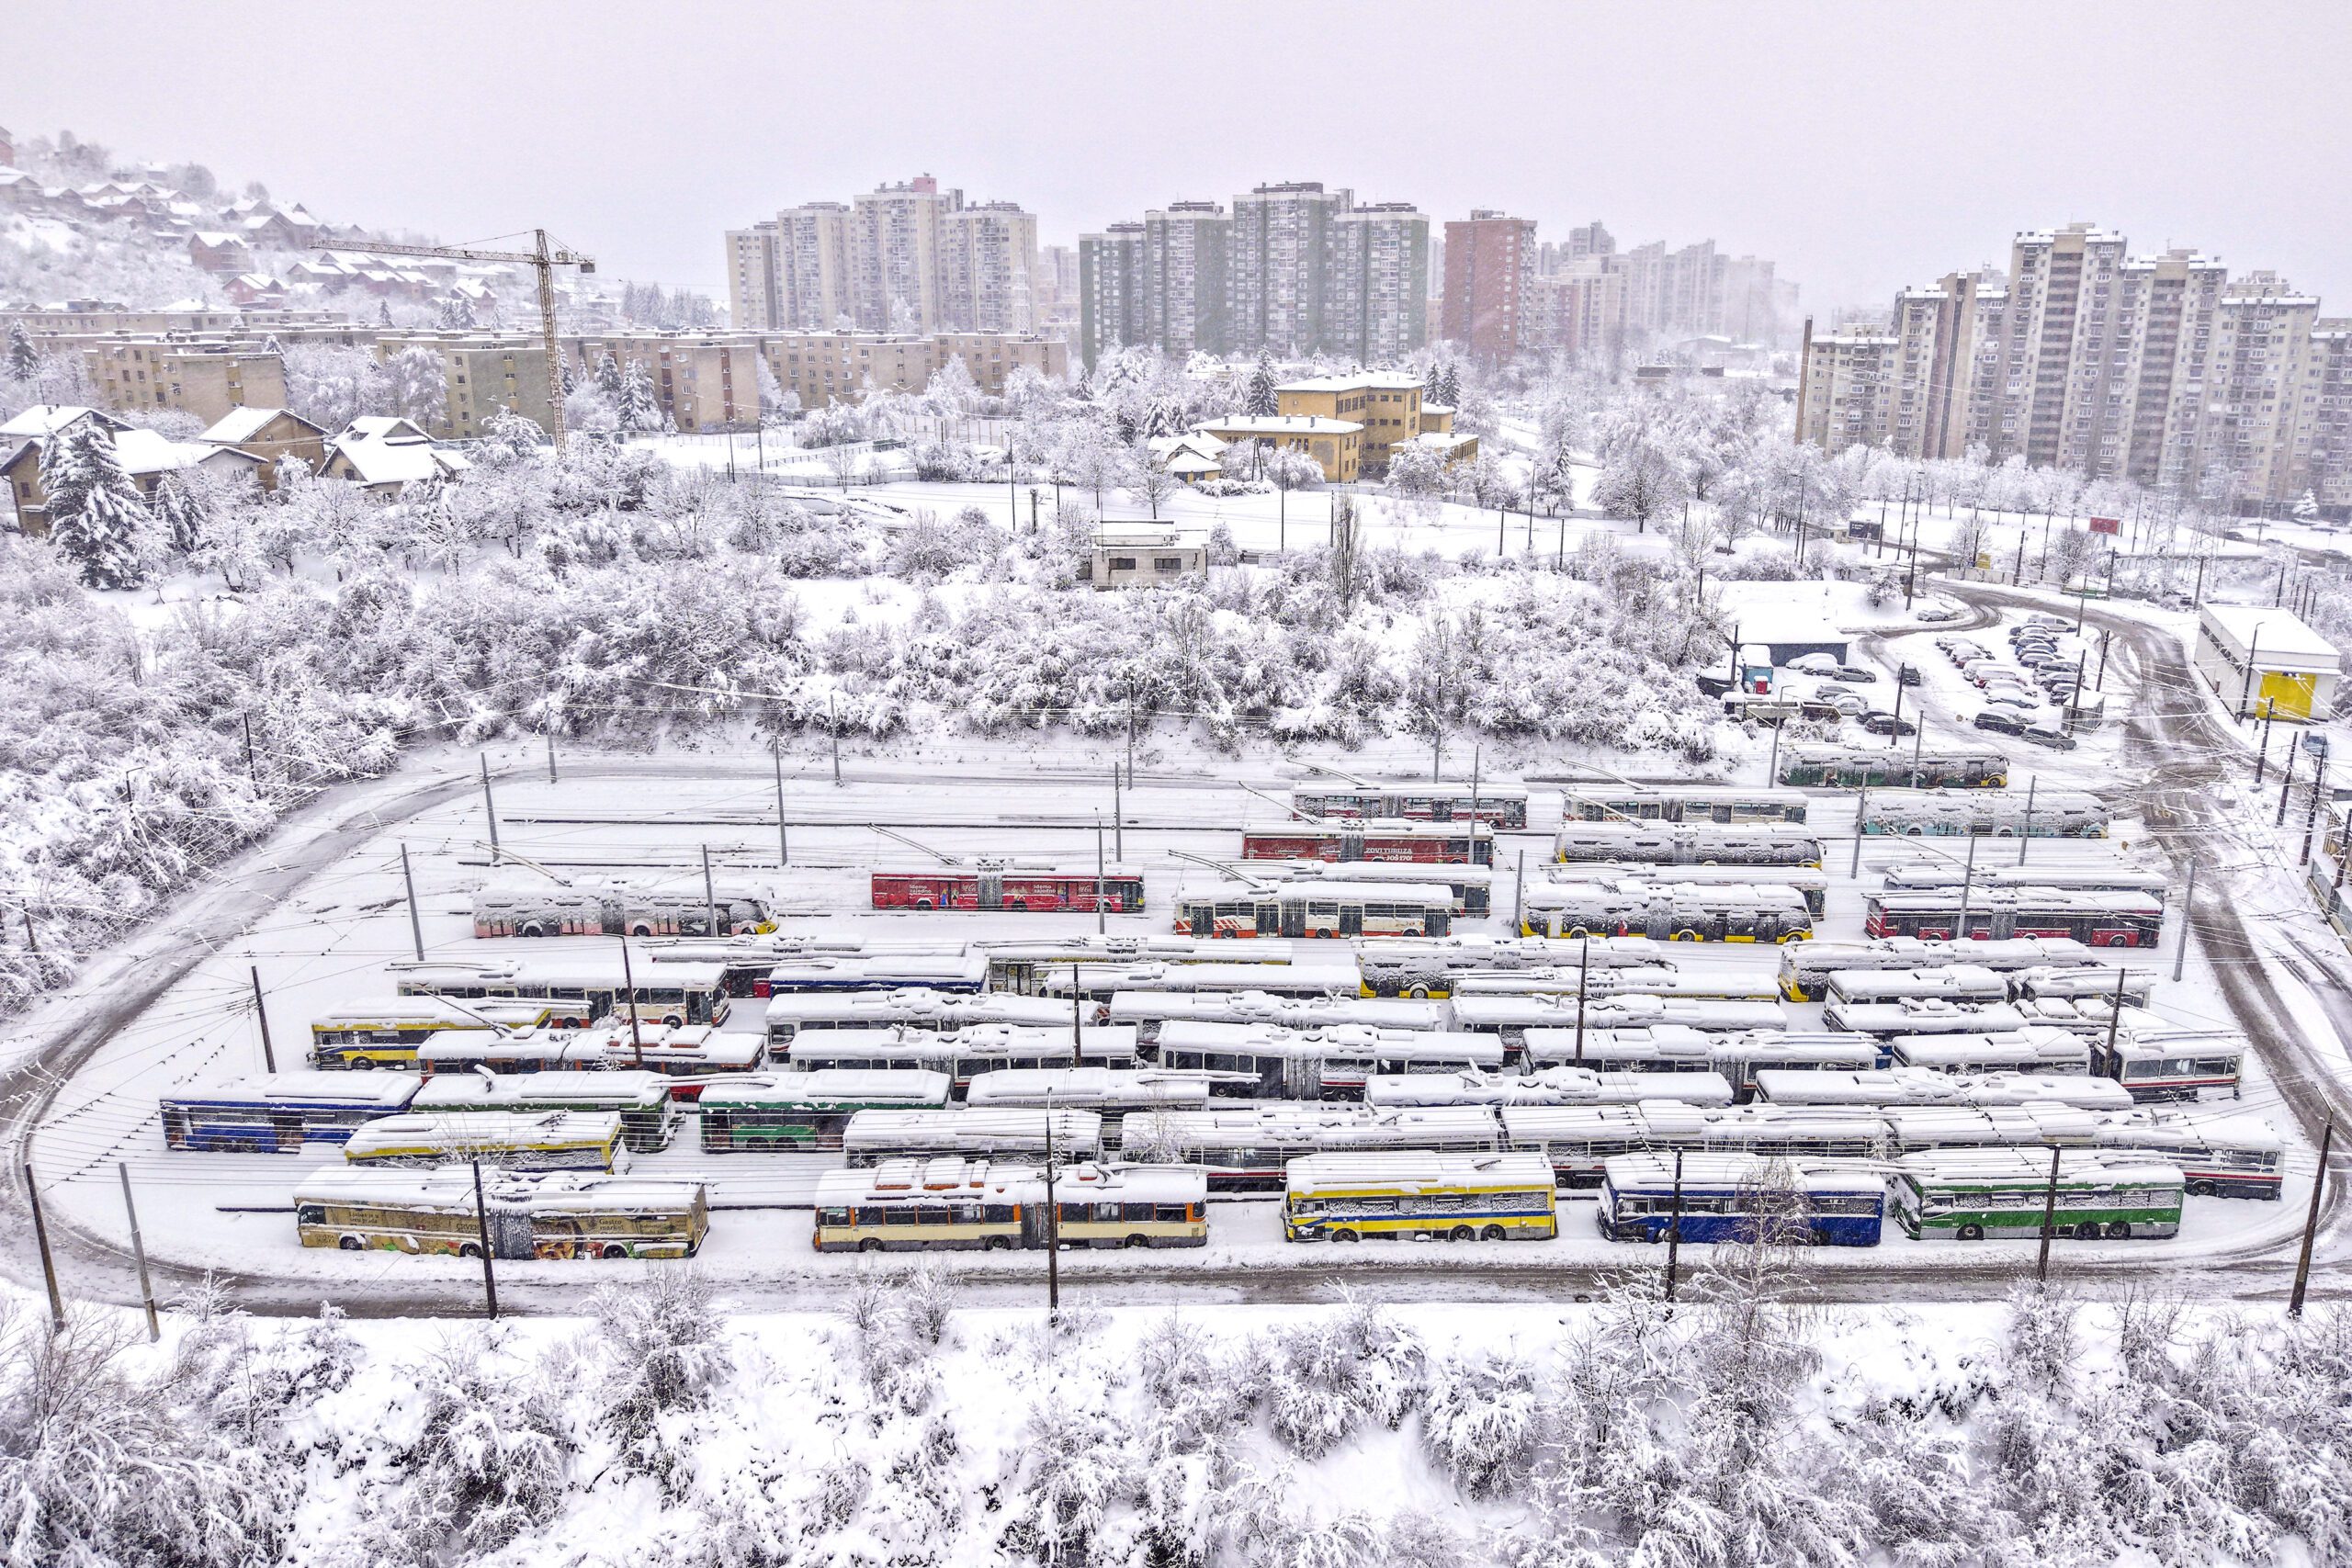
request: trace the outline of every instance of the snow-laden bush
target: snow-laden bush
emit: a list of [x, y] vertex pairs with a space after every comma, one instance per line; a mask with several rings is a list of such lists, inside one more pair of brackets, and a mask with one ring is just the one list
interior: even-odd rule
[[656, 1269], [641, 1280], [601, 1285], [589, 1303], [597, 1325], [595, 1348], [604, 1365], [604, 1393], [600, 1426], [615, 1444], [623, 1471], [653, 1476], [673, 1496], [684, 1489], [681, 1472], [692, 1448], [674, 1428], [674, 1416], [702, 1407], [732, 1371], [733, 1362], [725, 1343], [725, 1325], [707, 1280], [697, 1270], [681, 1267]]
[[1424, 1355], [1419, 1339], [1370, 1303], [1357, 1300], [1330, 1317], [1269, 1332], [1261, 1338], [1255, 1389], [1276, 1437], [1305, 1458], [1318, 1458], [1342, 1443], [1366, 1423], [1394, 1430], [1421, 1400], [1425, 1386]]
[[1519, 1356], [1490, 1354], [1444, 1358], [1431, 1368], [1422, 1416], [1424, 1446], [1433, 1461], [1448, 1472], [1469, 1497], [1488, 1497], [1512, 1484], [1531, 1461], [1539, 1434], [1543, 1395], [1532, 1369]]

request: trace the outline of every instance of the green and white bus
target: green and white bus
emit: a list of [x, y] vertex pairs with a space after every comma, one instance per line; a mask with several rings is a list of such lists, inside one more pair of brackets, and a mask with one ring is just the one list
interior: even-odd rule
[[845, 1129], [855, 1113], [870, 1110], [945, 1110], [953, 1080], [946, 1072], [920, 1069], [822, 1069], [782, 1074], [707, 1088], [699, 1103], [700, 1142], [705, 1153], [840, 1150]]
[[[1969, 1240], [2040, 1237], [2051, 1181], [2051, 1154], [2027, 1147], [1940, 1148], [1901, 1156], [1894, 1165], [1894, 1217], [1909, 1236]], [[2111, 1153], [2069, 1150], [2058, 1154], [2055, 1204], [2051, 1222], [2054, 1235], [2082, 1239], [2162, 1238], [2178, 1233], [2187, 1179], [2177, 1165]]]

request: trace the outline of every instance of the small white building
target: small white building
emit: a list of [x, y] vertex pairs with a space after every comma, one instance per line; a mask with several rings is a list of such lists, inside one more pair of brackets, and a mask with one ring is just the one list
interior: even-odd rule
[[2323, 720], [2331, 716], [2341, 661], [2340, 651], [2290, 611], [2277, 607], [2207, 604], [2201, 609], [2195, 654], [2196, 668], [2222, 700], [2240, 716], [2273, 716], [2296, 722]]
[[1182, 535], [1172, 523], [1121, 522], [1098, 525], [1091, 547], [1088, 564], [1088, 579], [1096, 589], [1167, 585], [1204, 575], [1207, 565], [1206, 543], [1201, 536]]

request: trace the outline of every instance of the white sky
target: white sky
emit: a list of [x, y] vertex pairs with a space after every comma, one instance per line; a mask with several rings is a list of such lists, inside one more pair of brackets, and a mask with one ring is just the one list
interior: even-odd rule
[[1050, 243], [1185, 197], [1220, 199], [1266, 180], [1310, 178], [1419, 205], [1436, 220], [1492, 205], [1539, 220], [1539, 239], [1598, 215], [1626, 246], [1659, 237], [1773, 257], [1819, 312], [2006, 254], [2013, 231], [2085, 218], [2123, 230], [2141, 251], [2194, 243], [2240, 271], [2267, 265], [2352, 315], [2352, 112], [2341, 74], [2352, 53], [2352, 6], [2335, 0], [2292, 4], [1730, 5], [1355, 4], [726, 4], [408, 0], [400, 6], [108, 4], [102, 0], [21, 0], [9, 9], [6, 122], [21, 137], [68, 128], [128, 155], [205, 162], [224, 180], [257, 178], [329, 217], [416, 228], [452, 243], [543, 224], [619, 275], [722, 290], [720, 233], [797, 200], [835, 197], [926, 170], [978, 198], [1014, 198], [1036, 213]]

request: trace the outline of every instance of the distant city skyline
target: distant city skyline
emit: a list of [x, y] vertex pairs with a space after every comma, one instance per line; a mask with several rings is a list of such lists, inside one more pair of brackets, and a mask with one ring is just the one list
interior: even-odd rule
[[[1536, 220], [1541, 241], [1600, 218], [1627, 243], [1713, 240], [1725, 251], [1771, 257], [1823, 318], [1964, 264], [1999, 263], [2015, 231], [2086, 220], [2131, 233], [2150, 251], [2191, 244], [2239, 268], [2272, 267], [2324, 299], [2352, 299], [2352, 192], [2324, 175], [2352, 154], [2352, 111], [2325, 77], [2352, 44], [2352, 15], [2321, 6], [2235, 6], [2229, 26], [2277, 46], [2229, 52], [2222, 71], [2204, 47], [2218, 15], [2203, 6], [2088, 4], [2035, 10], [2030, 55], [1989, 6], [1973, 23], [1872, 6], [1685, 6], [1666, 19], [1645, 7], [1483, 6], [1463, 18], [1476, 49], [1444, 51], [1372, 7], [1193, 8], [1180, 27], [1113, 29], [1095, 7], [1043, 4], [998, 12], [887, 5], [750, 10], [709, 24], [724, 51], [684, 50], [673, 17], [594, 3], [362, 13], [282, 7], [286, 45], [365, 64], [369, 91], [352, 94], [333, 72], [273, 73], [270, 94], [219, 96], [209, 85], [252, 65], [252, 31], [168, 4], [47, 8], [12, 21], [22, 57], [106, 61], [110, 91], [94, 98], [70, 70], [24, 72], [0, 118], [21, 138], [68, 129], [130, 156], [204, 162], [225, 178], [258, 179], [332, 217], [427, 230], [451, 242], [541, 225], [598, 254], [606, 273], [727, 294], [715, 238], [763, 213], [930, 172], [1037, 214], [1040, 243], [1056, 245], [1176, 198], [1223, 199], [1270, 180], [1318, 180], [1412, 203], [1436, 225], [1486, 207]], [[1397, 130], [1368, 152], [1356, 99], [1374, 96]], [[464, 48], [414, 48], [446, 22]]]

